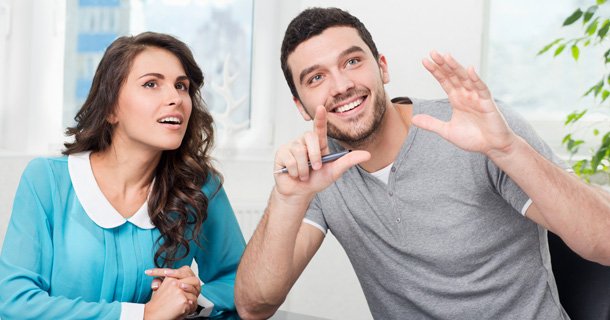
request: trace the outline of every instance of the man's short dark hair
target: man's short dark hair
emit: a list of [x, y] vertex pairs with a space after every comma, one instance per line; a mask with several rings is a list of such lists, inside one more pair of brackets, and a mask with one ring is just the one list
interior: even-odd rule
[[312, 37], [319, 35], [327, 29], [331, 27], [344, 26], [351, 27], [357, 30], [362, 39], [371, 51], [376, 61], [379, 55], [375, 44], [369, 32], [361, 21], [357, 18], [345, 11], [337, 8], [310, 8], [303, 11], [291, 21], [286, 30], [281, 49], [281, 67], [291, 92], [294, 97], [299, 98], [294, 81], [292, 77], [292, 73], [287, 62], [288, 56], [295, 50], [298, 45]]

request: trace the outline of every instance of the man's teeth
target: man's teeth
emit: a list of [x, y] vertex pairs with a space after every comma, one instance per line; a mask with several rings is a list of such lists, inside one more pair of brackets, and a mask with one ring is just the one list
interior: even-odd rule
[[361, 104], [363, 100], [362, 98], [359, 99], [354, 101], [346, 105], [336, 108], [335, 111], [337, 113], [342, 113], [353, 109]]
[[179, 124], [181, 123], [179, 119], [180, 118], [174, 117], [167, 117], [159, 120], [160, 123], [166, 123]]

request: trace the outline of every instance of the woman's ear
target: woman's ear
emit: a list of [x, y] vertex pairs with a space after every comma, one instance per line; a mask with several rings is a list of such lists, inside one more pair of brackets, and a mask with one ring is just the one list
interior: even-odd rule
[[106, 117], [106, 121], [111, 124], [113, 125], [117, 123], [118, 123], [118, 119], [115, 114], [114, 112], [113, 112]]

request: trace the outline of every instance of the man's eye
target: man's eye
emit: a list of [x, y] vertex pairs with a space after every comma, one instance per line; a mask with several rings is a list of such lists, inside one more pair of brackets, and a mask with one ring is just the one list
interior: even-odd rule
[[316, 75], [312, 77], [310, 81], [310, 83], [312, 83], [320, 80], [323, 77], [320, 75]]
[[347, 65], [353, 65], [359, 62], [359, 60], [354, 58], [355, 59], [351, 59], [347, 61]]
[[143, 87], [150, 88], [156, 88], [157, 86], [157, 84], [156, 83], [152, 81], [150, 81], [146, 82], [143, 86]]

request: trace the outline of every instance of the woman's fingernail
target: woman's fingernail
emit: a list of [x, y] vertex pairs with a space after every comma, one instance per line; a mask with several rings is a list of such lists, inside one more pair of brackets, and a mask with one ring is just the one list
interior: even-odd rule
[[164, 272], [165, 275], [171, 275], [175, 272], [171, 269], [166, 269]]
[[184, 289], [188, 289], [189, 288], [188, 284], [183, 283], [182, 285], [181, 283], [181, 287]]
[[145, 270], [145, 272], [148, 276], [149, 275], [152, 273], [152, 270]]
[[152, 282], [152, 288], [158, 288], [159, 287], [159, 283], [158, 282], [154, 282], [153, 284]]
[[193, 301], [192, 300], [188, 300], [189, 304], [189, 305], [193, 305]]

